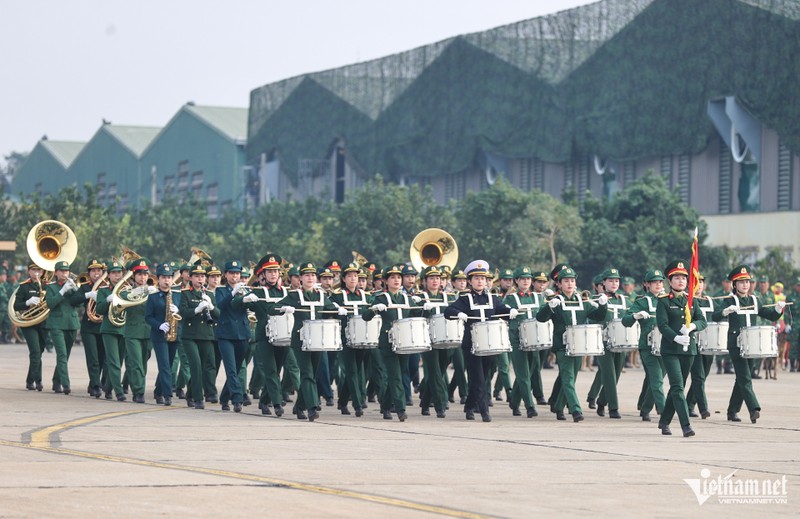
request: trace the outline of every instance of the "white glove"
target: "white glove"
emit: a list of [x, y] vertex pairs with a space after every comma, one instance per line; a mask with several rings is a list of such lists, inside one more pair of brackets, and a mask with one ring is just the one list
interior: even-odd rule
[[295, 308], [292, 306], [287, 306], [282, 306], [279, 310], [285, 314], [292, 314], [295, 312]]
[[602, 294], [598, 297], [597, 301], [598, 305], [602, 306], [607, 305], [608, 301], [608, 298], [606, 294]]
[[411, 296], [412, 301], [416, 304], [420, 303], [422, 300], [422, 298], [418, 296], [414, 295]]
[[232, 292], [233, 295], [235, 296], [245, 290], [247, 286], [245, 282], [241, 282], [234, 285]]
[[727, 307], [722, 310], [722, 314], [723, 316], [727, 316], [731, 314], [732, 313], [738, 313], [740, 309], [738, 305], [732, 305]]
[[254, 293], [249, 293], [243, 297], [243, 302], [246, 303], [253, 303], [257, 301], [258, 301], [258, 296]]
[[61, 288], [59, 292], [63, 296], [68, 293], [75, 291], [77, 287], [76, 286], [74, 282], [73, 283], [71, 279], [68, 279]]
[[787, 335], [791, 334], [792, 328], [793, 327], [789, 324], [785, 325], [785, 332]]
[[169, 308], [170, 313], [175, 314], [179, 313], [179, 309], [175, 304], [171, 304]]
[[547, 288], [544, 292], [545, 297], [551, 297], [555, 295], [555, 292], [551, 289]]
[[686, 325], [682, 325], [680, 332], [681, 334], [686, 335], [697, 329], [696, 324], [694, 323], [690, 323], [689, 327], [687, 329]]
[[154, 285], [152, 286], [148, 286], [148, 293], [151, 295], [157, 293], [159, 289], [158, 288], [158, 287]]
[[169, 323], [165, 322], [159, 326], [159, 330], [166, 334], [169, 332], [170, 328], [170, 327]]
[[375, 312], [384, 312], [388, 309], [386, 305], [382, 303], [379, 303], [374, 305], [370, 308]]
[[145, 286], [142, 286], [134, 288], [130, 291], [130, 296], [134, 298], [138, 298], [147, 293], [149, 294], [149, 287]]
[[85, 297], [87, 300], [91, 300], [89, 299], [96, 301], [97, 296], [97, 292], [92, 290], [85, 293]]
[[206, 308], [210, 311], [214, 311], [212, 310], [216, 307], [210, 302], [206, 302], [204, 301], [206, 305]]
[[122, 299], [118, 296], [116, 294], [112, 294], [110, 298], [109, 297], [112, 306], [117, 306], [117, 307], [122, 305]]
[[210, 296], [208, 294], [204, 293], [202, 295], [202, 300], [210, 304], [211, 302]]
[[551, 309], [555, 309], [559, 306], [561, 305], [562, 301], [560, 297], [553, 297], [548, 303], [548, 304]]
[[37, 296], [33, 296], [26, 301], [26, 305], [30, 307], [38, 304], [41, 303], [41, 298]]
[[651, 317], [649, 313], [646, 311], [640, 311], [633, 314], [634, 319], [639, 320], [643, 319], [647, 319]]
[[457, 317], [460, 321], [465, 322], [467, 322], [468, 318], [468, 316], [467, 314], [463, 312], [459, 312], [457, 315]]
[[519, 313], [518, 309], [514, 308], [511, 308], [509, 312], [509, 316], [512, 320], [516, 318], [517, 317]]
[[784, 309], [786, 305], [785, 301], [780, 301], [775, 304], [775, 308], [778, 313], [783, 313]]
[[686, 349], [687, 349], [691, 341], [691, 338], [687, 335], [676, 335], [674, 339], [674, 342], [681, 345]]
[[343, 307], [339, 307], [337, 312], [339, 316], [344, 316], [348, 314], [348, 312], [347, 308]]
[[430, 311], [436, 308], [436, 304], [431, 302], [426, 302], [425, 304], [424, 302], [423, 309], [426, 311]]

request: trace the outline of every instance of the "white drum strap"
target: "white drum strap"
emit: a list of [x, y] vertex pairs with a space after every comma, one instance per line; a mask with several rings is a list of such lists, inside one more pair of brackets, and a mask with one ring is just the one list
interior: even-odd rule
[[397, 313], [397, 319], [403, 319], [403, 307], [409, 307], [409, 299], [407, 294], [402, 292], [398, 292], [404, 297], [404, 302], [399, 305], [393, 302], [391, 297], [388, 292], [383, 294], [386, 298], [387, 302], [387, 307], [391, 309], [394, 308]]
[[[744, 315], [746, 322], [746, 327], [752, 326], [751, 321], [751, 316], [755, 316], [758, 315], [758, 303], [757, 299], [753, 296], [748, 296], [747, 299], [752, 299], [752, 309], [746, 310], [739, 310], [738, 315]], [[733, 297], [736, 306], [742, 307], [738, 296], [734, 294]]]
[[426, 302], [434, 306], [433, 311], [435, 315], [441, 314], [444, 307], [448, 306], [447, 297], [446, 293], [440, 293], [444, 300], [442, 301], [432, 301], [430, 298], [430, 294], [426, 292], [422, 292], [422, 296]]
[[609, 310], [613, 310], [613, 319], [619, 319], [619, 312], [626, 309], [626, 301], [624, 297], [620, 297], [615, 294], [615, 297], [617, 297], [621, 300], [621, 304], [613, 304], [610, 300], [607, 306]]
[[485, 310], [489, 309], [493, 309], [493, 300], [491, 294], [488, 295], [489, 299], [489, 303], [485, 305], [476, 305], [473, 300], [472, 293], [466, 293], [468, 298], [471, 310], [478, 310], [480, 314], [480, 321], [486, 321]]
[[714, 308], [714, 304], [712, 299], [710, 298], [706, 298], [704, 299], [708, 301], [709, 305], [708, 307], [700, 307], [700, 309], [703, 314], [704, 318], [708, 321], [709, 319], [709, 315], [713, 312]]
[[[564, 300], [561, 306], [565, 311], [570, 312], [572, 325], [574, 326], [578, 324], [577, 319], [577, 312], [585, 310], [584, 309], [583, 301], [579, 296], [579, 300], [576, 302]], [[573, 303], [578, 303], [576, 304], [567, 306], [566, 302]]]
[[656, 307], [655, 305], [653, 296], [649, 295], [646, 295], [646, 299], [648, 307], [648, 313], [654, 316], [656, 311]]
[[259, 287], [263, 291], [266, 302], [271, 303], [277, 302], [284, 298], [289, 293], [285, 287], [280, 287], [282, 294], [280, 297], [270, 297], [269, 288], [267, 287]]
[[533, 318], [533, 310], [539, 306], [535, 304], [523, 304], [520, 299], [517, 293], [513, 293], [512, 295], [516, 301], [518, 310], [527, 312], [527, 316], [528, 320]]
[[361, 294], [361, 298], [352, 300], [348, 298], [348, 293], [343, 291], [343, 306], [352, 306], [354, 315], [358, 314], [358, 306], [363, 306], [368, 304], [366, 300], [366, 295], [362, 290]]
[[321, 289], [316, 289], [320, 297], [320, 301], [305, 301], [302, 289], [298, 289], [299, 297], [301, 306], [308, 306], [310, 310], [310, 320], [316, 320], [316, 307], [320, 307], [324, 306], [324, 302], [325, 294]]

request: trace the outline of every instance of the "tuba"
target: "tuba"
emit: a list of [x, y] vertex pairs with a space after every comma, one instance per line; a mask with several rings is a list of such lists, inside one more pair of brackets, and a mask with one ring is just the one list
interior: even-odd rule
[[[103, 316], [96, 313], [96, 301], [91, 299], [87, 302], [86, 312], [87, 318], [90, 322], [95, 323], [101, 323], [103, 319]], [[99, 288], [103, 286], [108, 276], [107, 270], [92, 286], [92, 291], [96, 292]]]
[[[116, 306], [112, 304], [109, 306], [108, 315], [109, 321], [116, 327], [121, 327], [125, 325], [125, 309], [129, 307], [145, 303], [149, 294], [145, 292], [144, 297], [139, 296], [129, 297], [120, 305]], [[118, 297], [122, 290], [131, 288], [129, 281], [133, 275], [133, 271], [128, 271], [119, 282], [113, 288], [111, 297]], [[140, 255], [128, 248], [123, 246], [122, 249], [122, 255], [119, 261], [124, 265], [133, 260], [140, 258]]]
[[41, 302], [18, 313], [13, 307], [18, 288], [12, 293], [7, 307], [7, 312], [10, 320], [15, 326], [23, 328], [38, 325], [46, 320], [50, 311], [45, 301], [45, 293], [44, 284], [49, 281], [57, 261], [66, 261], [71, 264], [77, 256], [78, 244], [75, 234], [66, 224], [55, 220], [46, 220], [36, 224], [29, 232], [26, 241], [26, 245], [29, 256], [34, 263], [45, 271], [43, 278], [39, 280]]
[[411, 243], [410, 250], [410, 255], [411, 263], [418, 272], [426, 267], [433, 266], [446, 265], [455, 268], [458, 260], [458, 250], [457, 243], [451, 235], [442, 229], [434, 228], [429, 228], [418, 233]]

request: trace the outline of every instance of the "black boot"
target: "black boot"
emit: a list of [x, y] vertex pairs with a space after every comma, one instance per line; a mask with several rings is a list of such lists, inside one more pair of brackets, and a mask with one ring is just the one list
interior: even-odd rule
[[597, 405], [597, 409], [596, 411], [598, 415], [602, 417], [605, 416], [605, 406], [601, 404], [599, 404]]
[[587, 399], [588, 407], [591, 409], [596, 409], [596, 399], [591, 397], [588, 397]]
[[755, 424], [760, 417], [760, 410], [755, 410], [750, 413], [750, 415], [751, 423]]
[[668, 424], [663, 424], [659, 422], [658, 426], [661, 431], [662, 435], [672, 435], [670, 428]]
[[618, 410], [614, 409], [615, 410], [609, 410], [609, 418], [616, 419], [621, 419], [621, 416]]
[[584, 418], [583, 414], [579, 411], [576, 411], [572, 413], [573, 421], [576, 422], [580, 422], [584, 420]]
[[557, 421], [558, 420], [561, 421], [567, 420], [566, 419], [564, 412], [561, 410], [556, 410], [555, 412]]
[[727, 414], [727, 419], [728, 421], [737, 422], [741, 422], [741, 419], [739, 418], [737, 413], [733, 413], [729, 412]]
[[275, 414], [277, 417], [281, 417], [284, 413], [284, 411], [282, 405], [278, 404], [275, 404], [274, 407]]
[[538, 416], [538, 413], [535, 407], [531, 407], [526, 409], [528, 419], [529, 418], [530, 418]]
[[475, 420], [474, 410], [468, 410], [465, 412], [465, 416], [466, 420]]
[[691, 427], [691, 426], [687, 424], [688, 425], [682, 426], [683, 437], [690, 437], [695, 435], [695, 433]]

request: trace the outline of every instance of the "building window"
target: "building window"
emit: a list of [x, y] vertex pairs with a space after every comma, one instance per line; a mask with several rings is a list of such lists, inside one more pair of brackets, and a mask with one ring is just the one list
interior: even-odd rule
[[759, 165], [751, 161], [745, 161], [740, 164], [740, 173], [738, 193], [740, 212], [754, 212], [760, 210], [760, 182]]
[[119, 201], [117, 205], [117, 212], [121, 214], [122, 213], [126, 212], [128, 207], [128, 197], [127, 193], [124, 193], [119, 197]]
[[446, 199], [454, 199], [458, 200], [463, 199], [466, 195], [466, 184], [465, 175], [462, 173], [455, 173], [445, 176], [445, 195]]
[[97, 197], [99, 205], [105, 205], [106, 199], [106, 173], [99, 173], [97, 176]]
[[778, 177], [777, 210], [792, 210], [792, 193], [793, 163], [791, 150], [779, 141], [778, 156]]
[[742, 247], [734, 248], [734, 253], [736, 261], [734, 264], [740, 264], [753, 265], [757, 261], [759, 253], [759, 247], [755, 246], [750, 246], [746, 247]]
[[109, 204], [113, 203], [115, 200], [118, 193], [117, 192], [117, 185], [116, 183], [112, 183], [108, 185], [107, 194], [107, 199]]
[[206, 199], [210, 202], [217, 201], [219, 196], [218, 187], [218, 183], [213, 183], [215, 184], [210, 184], [207, 188], [207, 194]]
[[346, 176], [346, 161], [345, 150], [342, 148], [337, 148], [335, 159], [335, 184], [334, 188], [335, 198], [335, 202], [339, 204], [343, 203], [345, 198]]
[[519, 186], [522, 191], [530, 191], [532, 187], [532, 159], [522, 159], [520, 162], [520, 177]]
[[165, 177], [164, 192], [164, 197], [166, 198], [171, 197], [175, 190], [175, 175], [168, 175]]
[[187, 191], [189, 183], [188, 178], [188, 172], [179, 172], [178, 177], [178, 189], [179, 193], [183, 194]]
[[682, 155], [679, 157], [678, 174], [678, 191], [681, 201], [688, 205], [690, 201], [691, 163], [691, 155]]
[[623, 163], [623, 185], [626, 189], [629, 184], [634, 182], [636, 178], [636, 163], [637, 162], [633, 161]]
[[218, 204], [215, 200], [214, 202], [209, 202], [207, 205], [207, 213], [209, 218], [212, 219], [217, 219], [219, 215], [219, 211]]
[[719, 213], [724, 214], [728, 214], [732, 212], [732, 160], [730, 152], [725, 142], [720, 139], [719, 158], [719, 193], [718, 197], [719, 209]]
[[194, 197], [199, 199], [201, 196], [203, 184], [203, 171], [197, 171], [192, 173], [191, 191]]

